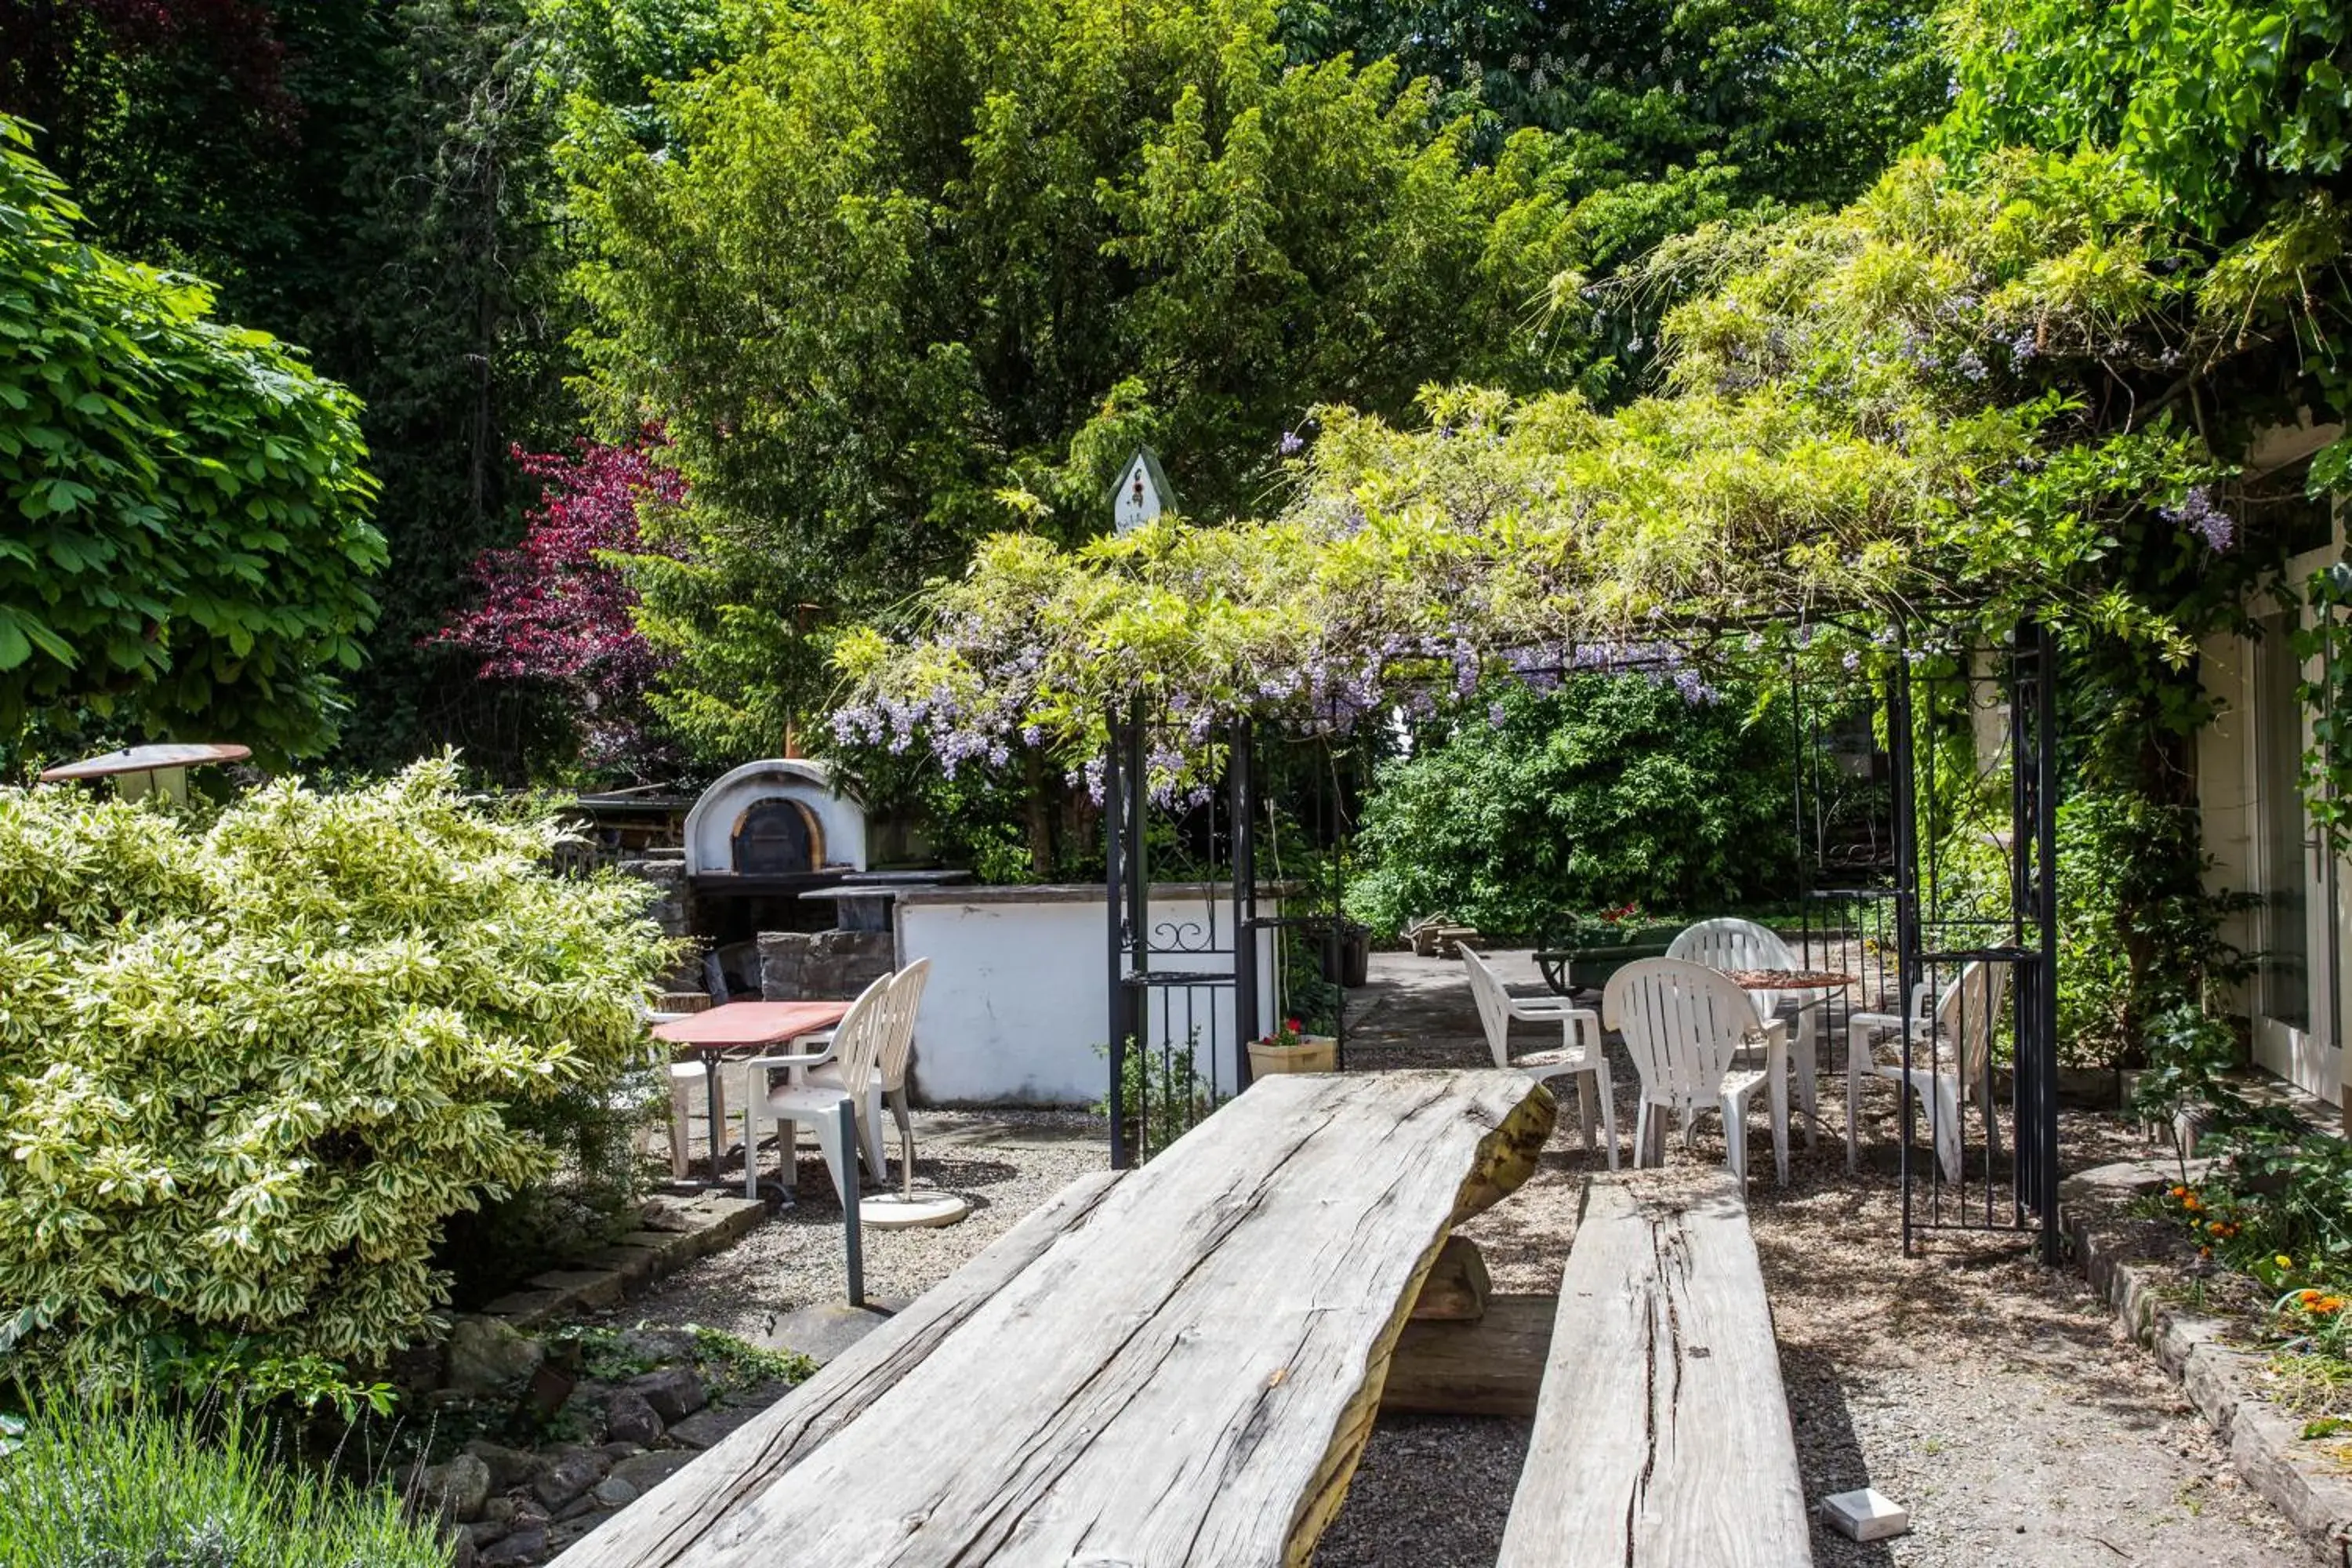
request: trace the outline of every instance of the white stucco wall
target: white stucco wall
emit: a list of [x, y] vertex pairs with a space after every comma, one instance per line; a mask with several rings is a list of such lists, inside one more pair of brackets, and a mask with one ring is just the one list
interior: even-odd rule
[[[912, 1076], [915, 1097], [923, 1103], [1089, 1104], [1105, 1097], [1108, 1064], [1094, 1049], [1108, 1038], [1108, 944], [1103, 889], [1097, 888], [949, 888], [904, 893], [895, 906], [898, 963], [929, 957], [933, 965], [918, 1019]], [[1200, 1027], [1199, 1070], [1228, 1093], [1235, 1089], [1230, 991], [1205, 988], [1152, 994], [1147, 1034], [1153, 1049], [1165, 1041], [1181, 1051], [1190, 1021]], [[1208, 922], [1212, 899], [1196, 888], [1155, 888], [1151, 914], [1155, 927], [1165, 921]], [[1275, 932], [1258, 933], [1261, 1029], [1271, 1026], [1276, 1002]], [[1230, 974], [1229, 956], [1160, 960], [1163, 968]], [[1229, 895], [1214, 900], [1218, 931], [1229, 947], [1233, 916]], [[1260, 914], [1278, 913], [1275, 900], [1261, 897]]]

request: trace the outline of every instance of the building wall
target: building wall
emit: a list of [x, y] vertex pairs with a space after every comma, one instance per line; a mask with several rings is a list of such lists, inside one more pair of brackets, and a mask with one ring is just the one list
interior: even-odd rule
[[[2273, 900], [2281, 892], [2267, 844], [2273, 829], [2309, 834], [2300, 800], [2290, 791], [2284, 798], [2265, 798], [2265, 756], [2277, 747], [2296, 755], [2305, 744], [2302, 733], [2277, 735], [2264, 733], [2260, 674], [2265, 660], [2292, 658], [2280, 636], [2260, 641], [2234, 636], [2208, 638], [2200, 647], [2202, 688], [2217, 705], [2218, 715], [2197, 737], [2195, 757], [2201, 841], [2209, 861], [2203, 879], [2209, 891], [2248, 892]], [[2256, 1063], [2324, 1100], [2340, 1103], [2345, 1056], [2332, 1042], [2339, 1034], [2324, 1016], [2330, 1003], [2329, 964], [2346, 963], [2346, 931], [2339, 918], [2333, 928], [2323, 919], [2309, 932], [2311, 1027], [2298, 1034], [2265, 1021], [2263, 976], [2236, 987], [2227, 1005], [2252, 1020]], [[2273, 427], [2253, 442], [2245, 457], [2246, 478], [2253, 483], [2300, 462], [2343, 433], [2339, 426], [2303, 426]], [[2273, 905], [2231, 918], [2221, 934], [2243, 952], [2258, 955], [2271, 940]], [[2290, 891], [2324, 911], [2328, 887], [2306, 856], [2300, 858]], [[2290, 578], [2342, 552], [2343, 519], [2338, 508], [2334, 545], [2297, 559]], [[2279, 613], [2277, 601], [2266, 591], [2246, 605], [2249, 614], [2267, 620]], [[2338, 868], [2339, 879], [2352, 884], [2352, 868]], [[2312, 544], [2326, 544], [2324, 529]]]
[[[2203, 878], [2208, 892], [2260, 891], [2262, 872], [2257, 857], [2252, 682], [2253, 643], [2235, 635], [2207, 638], [2200, 647], [2200, 669], [2203, 689], [2218, 708], [2218, 716], [2196, 736], [2195, 761], [2200, 835], [2209, 860]], [[2244, 912], [2231, 917], [2223, 929], [2223, 937], [2244, 952], [2253, 952], [2261, 942], [2257, 915]], [[2235, 986], [2227, 1001], [2230, 1011], [2252, 1016], [2253, 988], [2249, 982]]]
[[[901, 893], [895, 914], [898, 963], [929, 957], [933, 965], [917, 1023], [911, 1089], [919, 1102], [1088, 1105], [1106, 1097], [1107, 1061], [1096, 1049], [1108, 1039], [1108, 952], [1104, 889], [1097, 887], [945, 888]], [[1229, 990], [1191, 992], [1203, 1079], [1213, 1073], [1223, 1092], [1235, 1088]], [[1208, 923], [1213, 898], [1198, 889], [1155, 888], [1151, 921]], [[1185, 992], [1171, 993], [1167, 1016], [1155, 995], [1148, 1031], [1152, 1049], [1166, 1042], [1181, 1053], [1189, 1032]], [[1261, 1027], [1271, 1027], [1276, 1003], [1275, 932], [1258, 935]], [[1203, 955], [1184, 963], [1190, 971], [1231, 973], [1231, 958]], [[1233, 915], [1229, 896], [1213, 900], [1219, 931], [1231, 932]], [[1265, 900], [1260, 913], [1277, 912], [1272, 900]]]

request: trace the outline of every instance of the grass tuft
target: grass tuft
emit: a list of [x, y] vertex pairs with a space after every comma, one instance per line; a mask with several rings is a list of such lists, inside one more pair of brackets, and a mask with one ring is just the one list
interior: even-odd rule
[[91, 1401], [63, 1394], [40, 1402], [0, 1451], [0, 1566], [14, 1568], [447, 1568], [447, 1553], [429, 1528], [406, 1521], [391, 1492], [359, 1490], [323, 1475], [279, 1449], [268, 1422], [232, 1406], [208, 1415], [165, 1414], [129, 1400]]

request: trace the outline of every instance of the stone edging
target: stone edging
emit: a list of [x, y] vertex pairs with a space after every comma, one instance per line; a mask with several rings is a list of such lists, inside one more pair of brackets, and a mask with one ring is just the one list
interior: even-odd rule
[[739, 1240], [767, 1215], [767, 1204], [713, 1190], [685, 1197], [658, 1197], [647, 1205], [642, 1227], [566, 1268], [540, 1274], [527, 1282], [527, 1288], [500, 1297], [482, 1308], [480, 1315], [500, 1319], [518, 1330], [533, 1330], [582, 1311], [611, 1306], [650, 1282]]
[[2147, 1349], [2224, 1441], [2233, 1465], [2252, 1488], [2279, 1510], [2330, 1568], [2352, 1568], [2352, 1476], [2320, 1462], [2300, 1436], [2301, 1423], [2272, 1404], [2262, 1390], [2263, 1356], [2226, 1343], [2230, 1324], [2162, 1300], [2151, 1266], [2136, 1257], [2129, 1232], [2110, 1218], [2111, 1210], [2134, 1196], [2160, 1189], [2178, 1179], [2176, 1167], [2168, 1163], [2142, 1161], [2105, 1165], [2069, 1178], [2061, 1184], [2061, 1222], [2093, 1287], [2114, 1307], [2128, 1333]]

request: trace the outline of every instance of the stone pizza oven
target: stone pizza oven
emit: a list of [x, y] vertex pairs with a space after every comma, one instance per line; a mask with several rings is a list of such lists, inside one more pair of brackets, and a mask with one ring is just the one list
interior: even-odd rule
[[803, 759], [767, 759], [745, 764], [725, 774], [700, 796], [687, 816], [683, 833], [687, 872], [700, 894], [724, 891], [724, 879], [739, 879], [772, 892], [790, 879], [808, 885], [866, 868], [866, 810], [855, 796], [835, 790], [826, 763]]

